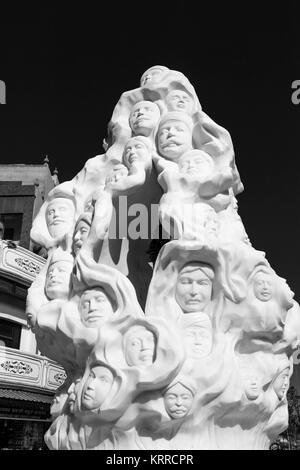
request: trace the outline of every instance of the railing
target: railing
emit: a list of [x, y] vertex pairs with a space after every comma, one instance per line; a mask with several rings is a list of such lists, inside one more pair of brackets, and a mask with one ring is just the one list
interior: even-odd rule
[[27, 388], [43, 390], [54, 391], [61, 385], [63, 384], [66, 378], [66, 375], [63, 368], [56, 363], [43, 356], [24, 353], [18, 350], [2, 347], [0, 347], [0, 385], [10, 385]]

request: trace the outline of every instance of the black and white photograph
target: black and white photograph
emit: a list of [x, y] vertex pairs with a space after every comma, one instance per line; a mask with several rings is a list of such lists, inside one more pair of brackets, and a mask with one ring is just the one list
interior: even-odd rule
[[100, 450], [100, 462], [106, 465], [123, 465], [136, 468], [148, 465], [198, 465], [200, 451], [300, 451], [300, 181], [300, 38], [298, 2], [290, 0], [284, 4], [171, 2], [128, 3], [11, 5], [0, 8], [0, 451]]

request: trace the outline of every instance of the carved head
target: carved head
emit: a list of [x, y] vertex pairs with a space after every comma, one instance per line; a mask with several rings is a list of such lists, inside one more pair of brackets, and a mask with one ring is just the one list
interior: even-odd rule
[[81, 317], [83, 324], [87, 327], [97, 327], [104, 320], [108, 319], [112, 316], [114, 312], [111, 300], [102, 287], [94, 287], [83, 292], [80, 299], [79, 305], [79, 309]]
[[62, 236], [69, 232], [73, 228], [75, 213], [75, 208], [74, 204], [72, 200], [68, 198], [58, 197], [49, 202], [46, 209], [46, 221], [48, 229], [50, 234], [53, 238]]
[[124, 351], [126, 362], [131, 366], [147, 366], [152, 364], [154, 359], [156, 339], [154, 333], [142, 325], [135, 325], [127, 330], [124, 336], [123, 342], [124, 346]]
[[150, 141], [145, 137], [141, 136], [137, 136], [128, 140], [124, 148], [123, 157], [123, 161], [128, 169], [134, 164], [140, 163], [144, 166], [150, 166], [151, 162], [151, 146]]
[[192, 262], [183, 266], [183, 267], [179, 273], [176, 285], [175, 296], [176, 301], [182, 309], [184, 313], [197, 312], [204, 312], [211, 300], [214, 275], [214, 271], [211, 266], [200, 262]]
[[244, 390], [246, 395], [249, 400], [254, 400], [258, 398], [262, 392], [262, 383], [261, 379], [258, 374], [253, 368], [244, 366], [240, 370], [241, 377], [244, 388]]
[[149, 83], [153, 84], [159, 81], [159, 80], [163, 74], [169, 71], [168, 67], [162, 66], [153, 66], [151, 67], [145, 71], [141, 78], [140, 82], [141, 88]]
[[158, 106], [154, 103], [150, 101], [140, 101], [134, 105], [131, 111], [129, 118], [129, 124], [135, 136], [143, 136], [148, 137], [152, 134], [158, 123], [160, 119], [160, 110]]
[[51, 258], [50, 261], [46, 276], [45, 288], [45, 292], [47, 296], [50, 300], [57, 299], [67, 299], [69, 295], [71, 278], [72, 269], [73, 269], [74, 260], [72, 255], [59, 249], [56, 249]]
[[199, 325], [195, 324], [186, 328], [184, 336], [188, 356], [193, 358], [198, 359], [207, 355], [210, 353], [212, 346], [212, 329], [211, 324], [209, 318], [207, 324]]
[[271, 300], [272, 297], [274, 292], [274, 282], [272, 274], [264, 271], [263, 270], [257, 272], [253, 279], [253, 288], [255, 297], [259, 300], [263, 302], [267, 302], [267, 301]]
[[50, 411], [52, 418], [55, 418], [60, 415], [63, 411], [63, 409], [67, 400], [68, 396], [66, 393], [61, 393], [59, 394], [54, 396], [51, 406]]
[[287, 367], [279, 373], [275, 379], [273, 383], [273, 387], [275, 392], [280, 400], [282, 400], [286, 395], [287, 391], [289, 387], [290, 373], [290, 367]]
[[79, 252], [84, 242], [88, 237], [90, 231], [92, 219], [92, 212], [88, 212], [79, 217], [75, 226], [73, 238], [73, 244], [72, 246], [74, 254], [77, 255]]
[[91, 367], [90, 372], [84, 385], [82, 391], [81, 404], [83, 409], [89, 410], [93, 410], [97, 409], [101, 407], [108, 396], [111, 390], [114, 380], [114, 375], [111, 369], [102, 365], [96, 364]]
[[170, 112], [163, 116], [160, 122], [157, 134], [157, 143], [159, 154], [166, 158], [177, 162], [182, 155], [189, 150], [192, 150], [193, 146], [192, 142], [193, 122], [189, 116], [181, 112]]
[[212, 172], [214, 164], [212, 159], [206, 152], [199, 150], [191, 150], [182, 155], [178, 161], [179, 168], [181, 172], [191, 175], [195, 175], [201, 177], [207, 176]]
[[182, 90], [178, 89], [176, 90], [172, 90], [168, 93], [166, 97], [166, 101], [167, 107], [169, 111], [179, 111], [184, 112], [188, 114], [192, 114], [193, 103], [193, 99], [189, 94]]
[[181, 378], [179, 379], [175, 379], [165, 390], [163, 394], [164, 400], [165, 408], [169, 416], [174, 419], [184, 418], [190, 411], [192, 407], [196, 390], [196, 384], [189, 378]]

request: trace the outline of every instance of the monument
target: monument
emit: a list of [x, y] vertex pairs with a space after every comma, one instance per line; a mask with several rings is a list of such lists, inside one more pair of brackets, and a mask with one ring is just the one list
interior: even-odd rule
[[139, 87], [123, 93], [114, 109], [104, 144], [104, 153], [88, 160], [74, 179], [56, 186], [49, 194], [33, 224], [31, 234], [32, 240], [48, 249], [47, 263], [28, 291], [27, 306], [28, 321], [35, 334], [40, 351], [63, 366], [67, 375], [66, 381], [57, 391], [51, 410], [53, 420], [44, 440], [50, 449], [174, 450], [189, 449], [268, 449], [271, 442], [288, 426], [288, 410], [286, 394], [293, 369], [292, 356], [300, 341], [300, 308], [285, 280], [277, 275], [263, 253], [252, 246], [239, 215], [236, 196], [244, 189], [237, 168], [230, 134], [203, 111], [193, 86], [182, 73], [154, 65], [143, 74]]

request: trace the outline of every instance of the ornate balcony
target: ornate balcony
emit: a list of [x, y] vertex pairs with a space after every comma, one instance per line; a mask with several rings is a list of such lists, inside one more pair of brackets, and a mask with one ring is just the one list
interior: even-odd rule
[[64, 369], [54, 362], [43, 356], [29, 354], [13, 349], [2, 347], [0, 347], [0, 385], [8, 385], [24, 389], [30, 389], [40, 391], [46, 391], [53, 392], [64, 383], [66, 376]]
[[8, 242], [4, 240], [0, 240], [0, 275], [6, 278], [19, 282], [28, 286], [33, 282], [35, 278], [39, 273], [46, 262], [46, 260], [28, 250], [18, 246], [14, 247]]

